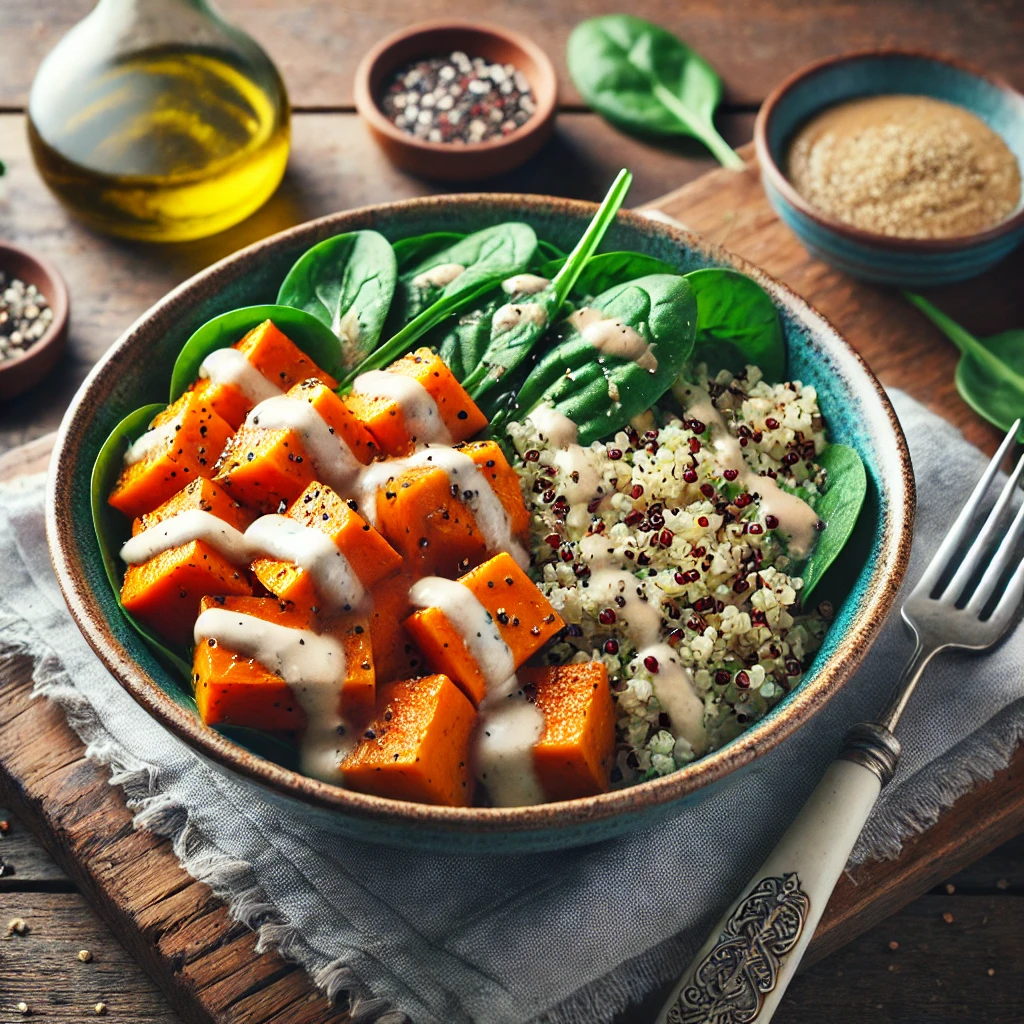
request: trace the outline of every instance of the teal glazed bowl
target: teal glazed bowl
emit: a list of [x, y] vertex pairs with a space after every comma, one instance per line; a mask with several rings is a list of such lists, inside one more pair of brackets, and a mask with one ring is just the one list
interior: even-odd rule
[[764, 188], [772, 208], [814, 256], [855, 277], [880, 283], [915, 288], [933, 287], [977, 276], [1001, 260], [1024, 240], [1024, 201], [1008, 219], [983, 232], [947, 239], [898, 239], [857, 229], [824, 214], [801, 197], [782, 171], [791, 138], [811, 117], [836, 104], [861, 97], [890, 94], [923, 95], [958, 105], [978, 116], [1003, 138], [1024, 171], [1024, 97], [1008, 84], [955, 61], [924, 54], [892, 50], [866, 52], [825, 59], [797, 72], [774, 90], [761, 107], [755, 125], [755, 144]]
[[461, 852], [496, 853], [563, 848], [586, 844], [659, 823], [733, 778], [811, 719], [850, 678], [892, 608], [908, 560], [914, 505], [914, 486], [905, 440], [884, 391], [852, 348], [804, 301], [757, 269], [676, 228], [636, 214], [622, 212], [606, 237], [606, 249], [631, 248], [673, 263], [683, 272], [710, 266], [733, 266], [760, 281], [778, 304], [787, 340], [791, 377], [816, 386], [833, 438], [856, 448], [865, 462], [871, 487], [858, 528], [833, 575], [835, 621], [802, 685], [761, 722], [720, 750], [671, 775], [629, 788], [585, 799], [510, 809], [436, 807], [357, 794], [301, 775], [258, 755], [201, 724], [188, 682], [171, 676], [123, 619], [106, 578], [90, 515], [90, 472], [99, 447], [123, 415], [145, 403], [164, 400], [175, 355], [194, 330], [214, 316], [240, 306], [272, 302], [287, 270], [309, 246], [341, 232], [372, 227], [391, 239], [437, 230], [472, 231], [513, 218], [529, 222], [539, 235], [568, 250], [574, 244], [597, 208], [593, 204], [536, 196], [484, 194], [429, 198], [364, 208], [310, 222], [252, 245], [190, 279], [150, 309], [116, 342], [84, 382], [65, 417], [58, 436], [47, 498], [47, 534], [55, 570], [71, 613], [106, 666], [137, 701], [216, 770], [252, 788], [253, 798], [267, 799], [349, 837], [403, 847]]

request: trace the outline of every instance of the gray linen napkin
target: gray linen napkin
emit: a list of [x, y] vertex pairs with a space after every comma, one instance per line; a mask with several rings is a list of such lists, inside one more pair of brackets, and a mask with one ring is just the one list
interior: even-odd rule
[[[560, 1024], [596, 1024], [682, 969], [714, 920], [783, 831], [833, 755], [847, 726], [877, 713], [910, 644], [895, 615], [855, 678], [810, 725], [756, 764], [736, 782], [659, 828], [584, 849], [519, 857], [468, 858], [395, 851], [341, 839], [264, 803], [247, 785], [226, 781], [148, 718], [98, 662], [72, 623], [52, 574], [43, 535], [41, 477], [0, 488], [0, 562], [6, 569], [0, 604], [0, 648], [23, 650], [36, 657], [37, 690], [62, 704], [92, 755], [107, 764], [138, 814], [137, 825], [169, 835], [186, 870], [212, 885], [238, 918], [261, 931], [261, 942], [304, 964], [327, 991], [353, 999], [359, 1021], [394, 1022], [405, 1013], [419, 1024], [521, 1024], [534, 1020]], [[1020, 629], [988, 657], [948, 656], [932, 667], [909, 711], [902, 732], [905, 754], [896, 781], [885, 792], [853, 859], [894, 856], [903, 838], [928, 824], [944, 807], [1005, 764], [1024, 732], [1024, 632]], [[951, 428], [905, 396], [892, 396], [908, 436], [919, 485], [920, 509], [910, 580], [917, 576], [979, 473], [985, 459]]]

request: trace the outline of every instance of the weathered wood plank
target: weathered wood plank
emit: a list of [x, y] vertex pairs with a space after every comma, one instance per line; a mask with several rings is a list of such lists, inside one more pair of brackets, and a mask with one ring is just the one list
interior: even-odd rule
[[34, 836], [7, 808], [0, 806], [0, 892], [26, 891], [67, 890], [72, 886], [65, 873], [60, 869]]
[[[692, 0], [683, 6], [670, 0], [641, 0], [627, 8], [676, 32], [714, 65], [724, 79], [728, 104], [757, 105], [777, 82], [809, 62], [833, 54], [892, 44], [918, 50], [968, 55], [978, 65], [1005, 75], [1019, 87], [1024, 83], [1024, 43], [1020, 5], [1008, 0], [983, 3], [925, 0], [878, 3], [870, 0], [815, 4], [813, 9], [791, 0]], [[395, 30], [423, 20], [458, 17], [493, 21], [525, 32], [545, 49], [558, 69], [561, 101], [571, 106], [581, 102], [566, 73], [563, 53], [570, 30], [583, 18], [625, 9], [617, 0], [567, 0], [561, 3], [533, 0], [483, 8], [472, 0], [401, 0], [384, 4], [358, 0], [340, 4], [319, 0], [299, 6], [267, 0], [222, 0], [219, 7], [263, 45], [282, 72], [295, 108], [350, 109], [353, 103], [352, 80], [358, 61], [376, 41]], [[33, 4], [12, 4], [5, 13], [4, 35], [20, 43], [7, 49], [0, 67], [0, 107], [24, 107], [35, 68], [60, 37], [92, 7], [92, 0], [42, 0]]]

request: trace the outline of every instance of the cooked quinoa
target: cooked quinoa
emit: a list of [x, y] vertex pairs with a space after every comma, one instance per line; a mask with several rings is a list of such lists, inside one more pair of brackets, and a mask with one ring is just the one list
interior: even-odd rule
[[[797, 382], [769, 386], [755, 366], [743, 373], [680, 383], [672, 390], [678, 400], [677, 411], [655, 410], [608, 442], [596, 442], [588, 449], [555, 447], [532, 420], [508, 425], [522, 490], [530, 512], [534, 578], [569, 627], [548, 655], [552, 662], [600, 660], [606, 664], [618, 707], [616, 785], [667, 774], [740, 734], [795, 688], [828, 629], [830, 607], [802, 610], [798, 604], [802, 578], [789, 574], [797, 545], [756, 487], [784, 498], [770, 480], [812, 505], [827, 481], [814, 460], [826, 441], [815, 389]], [[714, 426], [686, 415], [710, 400], [722, 420]], [[722, 455], [726, 448], [743, 455], [741, 469]]]

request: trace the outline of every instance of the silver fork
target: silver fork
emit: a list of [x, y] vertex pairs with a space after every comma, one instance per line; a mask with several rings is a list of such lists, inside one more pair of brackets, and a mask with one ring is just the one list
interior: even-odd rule
[[999, 541], [1000, 528], [1024, 470], [1024, 456], [1020, 458], [971, 545], [958, 563], [957, 553], [969, 538], [972, 523], [1020, 426], [1019, 419], [1009, 431], [921, 578], [902, 606], [902, 617], [915, 637], [915, 648], [888, 706], [877, 721], [854, 726], [846, 736], [844, 747], [782, 839], [743, 892], [722, 917], [660, 1012], [656, 1024], [763, 1024], [772, 1017], [797, 968], [881, 788], [892, 779], [901, 752], [895, 729], [928, 663], [938, 652], [951, 648], [983, 650], [995, 645], [1013, 622], [1024, 595], [1024, 560], [1018, 563], [1004, 585], [999, 585], [1013, 566], [1015, 550], [1024, 533], [1024, 503]]

